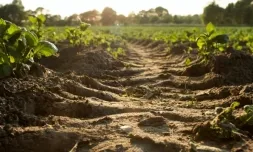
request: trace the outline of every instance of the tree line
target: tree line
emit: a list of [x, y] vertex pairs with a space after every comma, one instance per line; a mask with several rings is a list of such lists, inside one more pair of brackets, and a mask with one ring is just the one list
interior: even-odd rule
[[204, 24], [211, 22], [217, 25], [253, 25], [253, 9], [252, 0], [239, 0], [235, 3], [230, 3], [226, 8], [222, 8], [214, 2], [205, 7], [202, 15], [189, 15], [185, 16], [175, 15], [171, 15], [168, 10], [160, 6], [152, 9], [146, 10], [142, 10], [137, 13], [131, 13], [127, 16], [119, 14], [110, 7], [106, 7], [101, 13], [96, 10], [92, 10], [88, 11], [78, 14], [74, 14], [67, 17], [63, 18], [59, 15], [54, 15], [47, 13], [43, 7], [39, 7], [35, 10], [25, 10], [21, 0], [13, 0], [13, 2], [9, 4], [3, 5], [0, 4], [0, 17], [4, 19], [9, 20], [18, 25], [26, 24], [25, 22], [29, 15], [34, 15], [43, 14], [47, 17], [46, 26], [74, 26], [79, 24], [80, 20], [89, 23], [93, 25], [103, 25], [107, 26], [115, 24], [133, 25], [134, 24]]
[[226, 8], [223, 8], [218, 5], [214, 2], [211, 3], [211, 4], [204, 8], [203, 15], [203, 20], [205, 24], [211, 22], [214, 24], [219, 25], [241, 25], [252, 26], [253, 24], [253, 0], [239, 0], [235, 3], [229, 3]]
[[[78, 25], [81, 20], [88, 23], [95, 25], [105, 25], [122, 24], [126, 25], [131, 24], [167, 24], [171, 23], [176, 24], [200, 24], [202, 23], [201, 19], [199, 15], [191, 15], [185, 16], [173, 15], [169, 14], [168, 10], [162, 7], [157, 7], [153, 9], [143, 10], [136, 14], [135, 13], [131, 13], [127, 16], [120, 14], [118, 16], [116, 11], [109, 7], [106, 7], [101, 13], [97, 10], [93, 10], [85, 12], [78, 14], [74, 14], [67, 17], [63, 18], [59, 15], [45, 14], [47, 18], [46, 25], [53, 26], [69, 26]], [[35, 10], [25, 10], [21, 0], [13, 0], [12, 4], [0, 5], [0, 17], [13, 22], [19, 25], [23, 23], [28, 17], [28, 15], [34, 15], [45, 12], [45, 8], [39, 7]]]

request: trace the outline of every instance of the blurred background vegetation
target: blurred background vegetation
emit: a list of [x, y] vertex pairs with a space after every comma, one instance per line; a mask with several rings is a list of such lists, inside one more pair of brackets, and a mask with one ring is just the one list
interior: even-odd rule
[[161, 6], [152, 9], [146, 10], [142, 10], [137, 13], [131, 13], [127, 16], [119, 14], [111, 8], [107, 7], [101, 12], [95, 10], [85, 11], [80, 14], [74, 14], [70, 16], [63, 18], [59, 15], [45, 13], [45, 8], [39, 7], [35, 10], [25, 10], [21, 0], [13, 0], [13, 2], [9, 4], [3, 5], [0, 4], [0, 18], [11, 21], [16, 24], [21, 25], [26, 24], [27, 19], [29, 15], [34, 15], [43, 14], [47, 17], [46, 26], [75, 26], [79, 24], [80, 19], [85, 22], [89, 23], [92, 25], [101, 25], [108, 26], [116, 24], [125, 25], [151, 24], [162, 25], [182, 24], [187, 25], [202, 25], [211, 22], [216, 25], [227, 26], [253, 26], [253, 7], [252, 0], [239, 0], [235, 3], [228, 4], [226, 8], [222, 8], [214, 2], [210, 4], [203, 9], [203, 14], [189, 15], [185, 16], [177, 15], [171, 15], [168, 10]]

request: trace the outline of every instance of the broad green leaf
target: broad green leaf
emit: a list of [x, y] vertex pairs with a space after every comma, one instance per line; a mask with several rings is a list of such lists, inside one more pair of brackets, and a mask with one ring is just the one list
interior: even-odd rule
[[28, 18], [31, 23], [33, 24], [37, 24], [37, 18], [34, 16], [29, 16]]
[[41, 23], [44, 23], [46, 21], [46, 17], [42, 14], [41, 14], [37, 16], [38, 20], [40, 20]]
[[21, 30], [18, 26], [12, 23], [10, 23], [10, 27], [7, 29], [6, 34], [11, 35], [12, 35]]
[[7, 28], [7, 24], [6, 24], [5, 20], [4, 20], [0, 18], [0, 37], [4, 37], [3, 36]]
[[37, 45], [39, 40], [38, 41], [38, 37], [37, 37], [35, 33], [34, 35], [34, 33], [30, 31], [28, 31], [24, 32], [24, 33], [26, 41], [26, 45], [29, 47], [33, 47]]
[[10, 58], [10, 63], [15, 63], [15, 58], [12, 56], [8, 57]]
[[18, 40], [18, 44], [17, 49], [18, 52], [23, 53], [26, 47], [26, 39], [24, 38], [21, 39], [23, 40]]
[[40, 56], [44, 56], [48, 57], [55, 54], [58, 50], [58, 49], [53, 43], [46, 41], [41, 41], [41, 43], [40, 41], [34, 50], [35, 54]]
[[247, 115], [249, 115], [247, 120], [245, 122], [250, 125], [252, 126], [253, 124], [253, 114], [251, 113], [249, 114]]
[[19, 50], [16, 48], [9, 48], [9, 50], [8, 51], [10, 56], [9, 57], [9, 62], [14, 63], [14, 62], [18, 62], [22, 57], [22, 52], [23, 54], [24, 50]]
[[228, 43], [229, 39], [228, 35], [224, 34], [220, 35], [218, 35], [210, 40], [213, 42], [223, 44]]
[[205, 44], [206, 44], [205, 40], [201, 39], [200, 38], [197, 42], [197, 47], [198, 45], [199, 49], [202, 49]]
[[22, 57], [22, 53], [24, 53], [24, 50], [18, 50], [16, 46], [8, 45], [7, 48], [9, 55], [8, 53], [9, 57], [8, 55], [8, 61], [6, 62], [10, 63], [10, 56], [14, 57], [15, 58], [15, 62], [21, 59]]
[[5, 26], [6, 24], [5, 20], [1, 18], [0, 19], [0, 26]]
[[188, 31], [185, 31], [188, 38], [192, 35], [194, 34]]
[[89, 24], [82, 22], [80, 26], [81, 31], [86, 31], [89, 26], [90, 28], [90, 24]]
[[222, 51], [221, 52], [225, 50], [226, 49], [222, 46], [218, 48], [220, 50], [218, 51]]
[[253, 105], [248, 105], [244, 106], [244, 109], [247, 114], [253, 114]]
[[9, 63], [9, 62], [8, 59], [9, 61], [8, 57], [4, 52], [0, 51], [0, 65], [5, 63]]
[[17, 42], [17, 41], [20, 37], [22, 32], [19, 30], [17, 31], [16, 31], [11, 35], [8, 37], [8, 40], [9, 44], [13, 44]]
[[0, 77], [3, 77], [10, 76], [12, 72], [12, 67], [10, 65], [6, 64], [1, 64], [0, 67]]
[[240, 105], [240, 103], [238, 102], [233, 102], [230, 106], [230, 108], [234, 109]]
[[208, 23], [206, 27], [206, 31], [209, 33], [213, 33], [215, 31], [215, 27], [211, 22], [209, 23]]

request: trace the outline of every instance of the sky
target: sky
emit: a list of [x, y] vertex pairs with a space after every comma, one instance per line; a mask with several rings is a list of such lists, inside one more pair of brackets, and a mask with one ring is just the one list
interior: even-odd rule
[[[50, 14], [58, 14], [64, 17], [76, 13], [78, 14], [87, 11], [95, 9], [101, 12], [107, 6], [112, 8], [119, 14], [127, 15], [132, 12], [137, 13], [141, 10], [146, 10], [160, 6], [164, 7], [164, 8], [168, 9], [169, 13], [173, 15], [187, 15], [200, 14], [203, 12], [203, 8], [214, 0], [22, 0], [24, 6], [27, 11], [29, 9], [34, 10], [39, 7], [42, 7], [49, 11]], [[215, 0], [221, 7], [226, 7], [228, 3], [235, 2], [238, 0]], [[11, 3], [13, 0], [0, 0], [0, 4], [4, 4]]]

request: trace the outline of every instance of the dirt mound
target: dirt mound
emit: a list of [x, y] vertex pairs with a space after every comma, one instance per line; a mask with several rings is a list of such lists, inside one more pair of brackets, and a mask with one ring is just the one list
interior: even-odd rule
[[[103, 74], [103, 71], [117, 70], [123, 68], [124, 64], [114, 58], [107, 52], [98, 49], [94, 51], [80, 51], [82, 52], [75, 51], [75, 48], [69, 48], [64, 50], [58, 57], [51, 57], [47, 59], [42, 59], [41, 61], [45, 66], [39, 64], [34, 64], [31, 68], [29, 76], [20, 79], [12, 78], [4, 79], [0, 80], [0, 125], [29, 126], [38, 126], [45, 125], [47, 120], [47, 116], [52, 115], [61, 115], [80, 118], [93, 117], [123, 111], [118, 107], [107, 104], [99, 107], [97, 102], [88, 101], [86, 98], [95, 98], [96, 100], [111, 101], [117, 101], [120, 95], [126, 93], [122, 89], [106, 85], [87, 75], [94, 75], [98, 77]], [[46, 66], [58, 71], [56, 72], [45, 67]], [[79, 77], [77, 74], [83, 75]], [[69, 71], [75, 71], [73, 72], [67, 72]], [[107, 108], [101, 108], [105, 106]]]
[[186, 76], [190, 76], [195, 77], [201, 76], [205, 74], [210, 72], [211, 71], [209, 66], [207, 64], [203, 63], [196, 63], [198, 64], [194, 64], [187, 68], [182, 73], [182, 75]]
[[[0, 124], [3, 125], [9, 124], [10, 125], [22, 126], [45, 125], [45, 122], [34, 115], [30, 114], [35, 112], [34, 101], [32, 101], [32, 100], [34, 96], [32, 96], [38, 91], [36, 88], [36, 84], [33, 83], [26, 80], [21, 80], [13, 78], [11, 78], [4, 80], [0, 81], [1, 92], [0, 97], [0, 101], [1, 105], [0, 112], [1, 113], [0, 118]], [[34, 94], [30, 94], [32, 91]]]
[[100, 49], [87, 51], [83, 51], [76, 53], [75, 52], [75, 48], [71, 48], [67, 50], [64, 50], [64, 52], [68, 52], [74, 51], [74, 53], [71, 53], [67, 55], [64, 53], [63, 55], [60, 53], [59, 57], [52, 57], [43, 59], [39, 62], [49, 68], [53, 69], [57, 71], [64, 72], [72, 71], [76, 73], [77, 74], [85, 74], [91, 76], [97, 76], [102, 74], [102, 71], [107, 70], [116, 70], [120, 69], [124, 67], [123, 63], [115, 59], [106, 51]]
[[221, 75], [224, 76], [224, 83], [227, 84], [231, 85], [240, 84], [252, 83], [253, 81], [253, 59], [252, 55], [246, 53], [241, 51], [232, 50], [228, 52], [217, 56], [216, 56], [212, 64], [212, 70], [213, 72]]
[[206, 74], [211, 72], [219, 75], [224, 79], [223, 84], [230, 85], [234, 85], [252, 83], [253, 81], [253, 56], [250, 54], [241, 51], [237, 51], [233, 50], [234, 51], [225, 52], [215, 56], [214, 57], [209, 63], [203, 62], [194, 63], [181, 72], [181, 75], [185, 76], [196, 77], [202, 76]]
[[180, 55], [181, 54], [185, 53], [186, 50], [187, 52], [187, 47], [183, 44], [177, 44], [179, 45], [174, 45], [171, 47], [170, 54]]
[[[125, 92], [120, 89], [105, 85], [94, 79], [85, 75], [78, 76], [73, 73], [63, 74], [58, 74], [40, 65], [46, 71], [47, 75], [42, 74], [33, 76], [31, 75], [21, 79], [13, 78], [4, 79], [0, 81], [0, 125], [29, 126], [41, 126], [46, 124], [46, 119], [42, 119], [41, 117], [52, 115], [63, 115], [73, 117], [91, 117], [105, 114], [107, 110], [101, 108], [101, 110], [97, 109], [97, 102], [91, 103], [84, 98], [92, 97], [106, 101], [117, 101], [119, 96], [116, 94], [122, 94]], [[108, 106], [108, 112], [116, 112], [109, 109], [118, 109], [116, 108]], [[68, 110], [64, 109], [68, 107]]]

